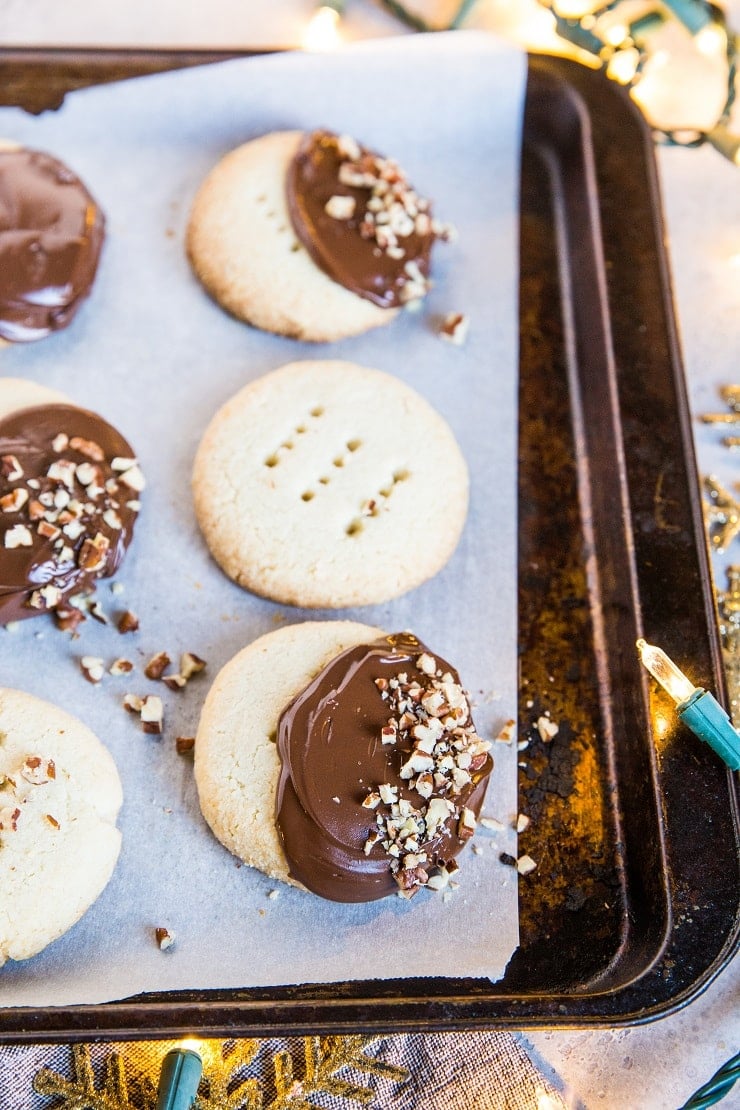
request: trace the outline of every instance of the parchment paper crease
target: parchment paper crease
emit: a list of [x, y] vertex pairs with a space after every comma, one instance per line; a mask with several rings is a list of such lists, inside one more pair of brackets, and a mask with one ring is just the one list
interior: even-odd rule
[[[345, 615], [394, 630], [409, 628], [457, 666], [476, 703], [478, 730], [491, 738], [516, 711], [516, 503], [518, 163], [526, 59], [521, 53], [482, 35], [459, 33], [351, 48], [331, 56], [290, 55], [242, 60], [75, 93], [61, 110], [35, 119], [11, 108], [0, 111], [0, 134], [60, 156], [81, 175], [108, 215], [108, 236], [95, 290], [70, 330], [38, 343], [2, 351], [0, 372], [45, 383], [110, 419], [134, 443], [150, 482], [137, 536], [120, 576], [122, 595], [102, 584], [98, 596], [109, 615], [131, 607], [142, 623], [135, 639], [88, 620], [76, 642], [40, 618], [0, 632], [0, 681], [47, 698], [81, 717], [110, 747], [124, 780], [123, 852], [112, 881], [95, 906], [72, 931], [34, 959], [0, 971], [0, 1006], [83, 1004], [150, 991], [432, 975], [500, 977], [517, 942], [516, 872], [499, 861], [499, 852], [516, 853], [516, 745], [495, 744], [496, 768], [484, 811], [504, 823], [504, 831], [478, 833], [479, 855], [466, 850], [459, 886], [449, 901], [424, 893], [409, 903], [395, 897], [367, 906], [338, 906], [281, 886], [240, 865], [212, 838], [199, 814], [190, 758], [176, 755], [174, 737], [193, 735], [209, 680], [236, 649], [282, 622]], [[342, 357], [396, 374], [423, 394], [451, 423], [472, 469], [471, 512], [462, 543], [448, 567], [434, 580], [394, 603], [338, 614], [289, 610], [256, 598], [230, 583], [211, 561], [194, 521], [188, 490], [196, 442], [214, 411], [245, 382], [295, 358]], [[230, 318], [205, 296], [184, 259], [183, 236], [190, 201], [203, 176], [225, 151], [272, 129], [319, 126], [347, 132], [400, 161], [419, 191], [434, 198], [436, 214], [458, 226], [459, 242], [437, 247], [434, 288], [423, 311], [352, 341], [317, 347], [262, 334]], [[188, 649], [206, 658], [209, 670], [178, 695], [144, 680], [140, 665], [163, 648], [173, 657]], [[168, 717], [163, 738], [148, 737], [120, 704], [126, 692], [163, 693]], [[77, 662], [82, 654], [133, 658], [139, 678], [107, 678], [96, 688], [84, 681]], [[469, 314], [472, 324], [466, 345], [457, 349], [437, 338], [439, 319], [452, 310]], [[175, 933], [176, 946], [162, 953], [153, 940], [157, 925]]]

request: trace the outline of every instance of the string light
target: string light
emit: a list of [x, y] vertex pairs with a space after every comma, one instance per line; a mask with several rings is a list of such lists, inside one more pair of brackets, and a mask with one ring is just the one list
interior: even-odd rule
[[[593, 0], [537, 0], [538, 7], [550, 17], [550, 37], [568, 44], [571, 54], [603, 71], [611, 79], [628, 88], [649, 119], [658, 140], [670, 145], [696, 147], [707, 143], [734, 164], [740, 166], [740, 135], [730, 125], [735, 96], [740, 38], [728, 30], [723, 10], [710, 0], [646, 0], [642, 12], [627, 0], [610, 0], [594, 5]], [[682, 28], [697, 58], [710, 65], [724, 65], [727, 71], [724, 98], [712, 126], [668, 126], [664, 117], [662, 126], [651, 118], [650, 103], [659, 96], [658, 72], [672, 61], [672, 52], [662, 44], [662, 36], [671, 23]], [[344, 9], [344, 0], [323, 0], [305, 31], [303, 42], [307, 50], [328, 50], [338, 45], [340, 17]], [[479, 0], [463, 0], [445, 26], [433, 26], [415, 12], [409, 11], [402, 0], [380, 0], [385, 8], [409, 27], [424, 32], [455, 29], [464, 23]], [[543, 48], [543, 27], [534, 12], [521, 36], [530, 48]], [[625, 8], [632, 14], [625, 19]], [[705, 105], [707, 113], [715, 109]]]
[[304, 32], [302, 39], [302, 45], [305, 50], [311, 52], [328, 52], [335, 49], [341, 43], [341, 36], [339, 28], [340, 19], [344, 9], [344, 0], [325, 0], [311, 18]]

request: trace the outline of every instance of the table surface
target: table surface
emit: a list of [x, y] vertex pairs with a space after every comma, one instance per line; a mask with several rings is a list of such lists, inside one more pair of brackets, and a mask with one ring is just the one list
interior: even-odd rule
[[[522, 1045], [563, 1094], [567, 1107], [626, 1107], [638, 1110], [674, 1110], [729, 1057], [740, 1049], [740, 960], [735, 959], [705, 992], [676, 1015], [630, 1029], [526, 1032], [519, 1035]], [[719, 409], [718, 387], [740, 381], [740, 366], [737, 359], [740, 291], [740, 171], [711, 149], [692, 150], [661, 148], [658, 153], [669, 247], [692, 415]], [[315, 9], [314, 0], [283, 0], [266, 6], [258, 0], [213, 0], [207, 5], [182, 5], [179, 0], [132, 0], [115, 7], [88, 0], [0, 0], [0, 42], [7, 46], [137, 46], [235, 48], [299, 45], [305, 24]], [[720, 445], [717, 431], [694, 420], [695, 440], [700, 474], [715, 473], [729, 489], [740, 476], [739, 461]], [[404, 33], [402, 26], [375, 2], [358, 0], [349, 6], [343, 26], [345, 38], [375, 37]], [[522, 17], [531, 13], [533, 0], [481, 0], [469, 23], [483, 22], [503, 34], [520, 36]], [[740, 540], [721, 563], [715, 562], [716, 585], [723, 589], [725, 565], [740, 561]], [[740, 27], [740, 0], [727, 4], [730, 22]], [[740, 1085], [720, 1105], [740, 1109]], [[456, 7], [443, 0], [430, 6], [436, 13]], [[425, 10], [423, 2], [416, 0], [415, 11]]]

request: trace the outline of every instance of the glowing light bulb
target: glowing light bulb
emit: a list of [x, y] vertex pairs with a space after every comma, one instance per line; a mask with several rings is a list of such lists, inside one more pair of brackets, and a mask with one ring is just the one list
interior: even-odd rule
[[340, 14], [336, 7], [322, 4], [311, 18], [302, 37], [302, 46], [306, 51], [319, 52], [326, 52], [336, 49], [342, 39], [339, 30]]
[[697, 50], [706, 57], [714, 57], [725, 54], [727, 49], [727, 36], [725, 31], [718, 23], [711, 23], [699, 31], [694, 38], [694, 43]]
[[627, 26], [622, 24], [615, 24], [604, 31], [604, 38], [607, 44], [616, 47], [621, 46], [629, 36], [629, 30]]
[[647, 644], [645, 640], [641, 639], [636, 642], [642, 664], [674, 700], [679, 705], [690, 698], [694, 694], [696, 687], [683, 673], [677, 666], [660, 648]]
[[639, 639], [636, 643], [641, 662], [676, 702], [679, 717], [697, 737], [709, 745], [725, 762], [733, 770], [740, 770], [740, 735], [733, 725], [724, 709], [712, 694], [700, 687], [694, 685], [662, 650]]
[[607, 75], [612, 79], [623, 85], [627, 85], [635, 78], [640, 60], [640, 53], [635, 47], [626, 50], [620, 51], [610, 58], [607, 67]]

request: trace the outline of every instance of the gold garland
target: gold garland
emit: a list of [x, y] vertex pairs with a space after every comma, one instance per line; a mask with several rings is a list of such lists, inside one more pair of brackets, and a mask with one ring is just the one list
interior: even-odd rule
[[[280, 1050], [271, 1055], [272, 1078], [268, 1084], [259, 1077], [261, 1069], [255, 1065], [260, 1049], [260, 1041], [251, 1038], [221, 1043], [219, 1055], [205, 1069], [193, 1110], [316, 1110], [315, 1095], [328, 1094], [368, 1107], [375, 1094], [372, 1088], [341, 1077], [338, 1073], [347, 1068], [400, 1082], [408, 1078], [409, 1071], [365, 1054], [368, 1047], [379, 1038], [373, 1036], [304, 1037], [302, 1069], [297, 1068], [290, 1051]], [[53, 1110], [155, 1110], [156, 1090], [150, 1079], [142, 1074], [119, 1052], [110, 1051], [103, 1064], [100, 1086], [97, 1085], [88, 1044], [72, 1046], [72, 1079], [46, 1067], [42, 1068], [33, 1079], [33, 1090], [38, 1094], [61, 1099]]]

